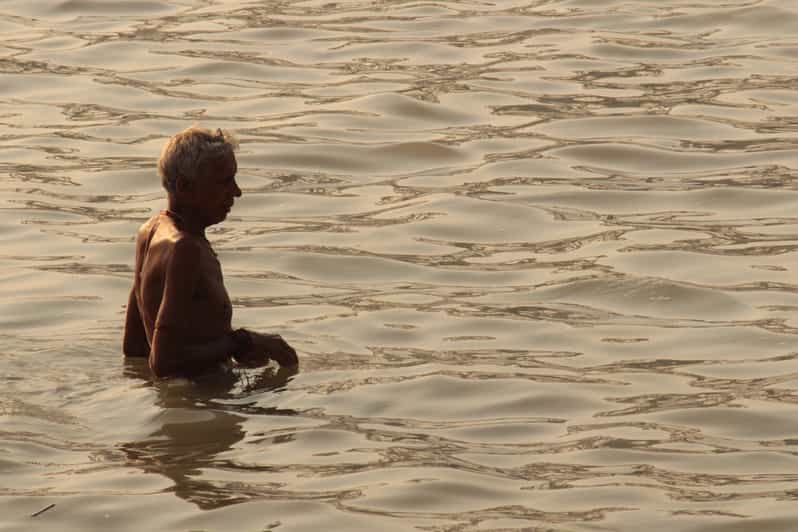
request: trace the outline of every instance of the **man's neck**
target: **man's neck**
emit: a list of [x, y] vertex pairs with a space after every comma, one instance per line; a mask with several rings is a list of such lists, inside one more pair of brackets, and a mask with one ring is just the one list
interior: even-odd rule
[[168, 200], [168, 205], [167, 212], [172, 218], [180, 224], [181, 229], [191, 234], [205, 238], [205, 229], [207, 226], [193, 214], [191, 210], [180, 204], [175, 197], [170, 194]]

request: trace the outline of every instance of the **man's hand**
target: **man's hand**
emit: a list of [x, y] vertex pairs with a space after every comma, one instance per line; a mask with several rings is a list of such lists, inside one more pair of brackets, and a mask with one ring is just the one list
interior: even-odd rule
[[243, 353], [240, 353], [234, 356], [234, 360], [241, 366], [250, 367], [257, 367], [265, 365], [268, 363], [269, 359], [265, 351], [254, 345], [253, 348]]
[[298, 365], [298, 358], [295, 350], [279, 335], [272, 334], [266, 335], [249, 331], [253, 341], [253, 351], [257, 351], [268, 359], [275, 360], [282, 367], [292, 367]]
[[252, 341], [252, 347], [246, 351], [235, 356], [236, 362], [243, 366], [254, 367], [265, 365], [271, 359], [277, 361], [281, 367], [293, 367], [298, 365], [298, 359], [295, 351], [280, 335], [267, 335], [261, 334], [251, 331], [247, 332]]

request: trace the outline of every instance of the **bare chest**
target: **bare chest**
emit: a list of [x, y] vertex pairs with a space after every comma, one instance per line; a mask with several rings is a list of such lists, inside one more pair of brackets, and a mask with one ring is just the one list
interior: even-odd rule
[[232, 317], [232, 308], [230, 299], [224, 283], [221, 265], [216, 255], [209, 245], [203, 249], [200, 260], [200, 275], [192, 297], [192, 321], [194, 325], [210, 327], [215, 330], [218, 326], [224, 329], [229, 327]]

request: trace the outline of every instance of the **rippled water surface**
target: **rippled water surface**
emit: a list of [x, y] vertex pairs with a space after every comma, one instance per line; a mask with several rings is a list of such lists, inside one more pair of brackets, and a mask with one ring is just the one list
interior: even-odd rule
[[[482, 531], [794, 531], [798, 525], [798, 76], [798, 5], [792, 0], [663, 1], [633, 0], [409, 0], [295, 1], [4, 0], [0, 5], [0, 180], [0, 530]], [[282, 333], [301, 353], [298, 373], [243, 369], [231, 382], [153, 382], [141, 363], [122, 361], [120, 340], [137, 226], [165, 204], [154, 162], [168, 136], [194, 123], [233, 130], [240, 139], [239, 178], [244, 194], [227, 221], [211, 230], [233, 300], [236, 325]]]

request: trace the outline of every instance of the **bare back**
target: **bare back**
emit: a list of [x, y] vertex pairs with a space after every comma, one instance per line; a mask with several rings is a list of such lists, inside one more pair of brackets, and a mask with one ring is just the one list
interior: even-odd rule
[[[133, 290], [148, 344], [152, 345], [155, 329], [167, 327], [178, 331], [185, 344], [198, 344], [218, 338], [231, 330], [232, 306], [225, 288], [220, 264], [208, 241], [203, 238], [181, 230], [179, 223], [164, 211], [150, 218], [138, 231], [136, 246], [136, 270]], [[198, 250], [197, 276], [190, 294], [190, 303], [179, 316], [167, 316], [162, 310], [168, 268], [179, 242], [183, 245], [191, 241]]]

